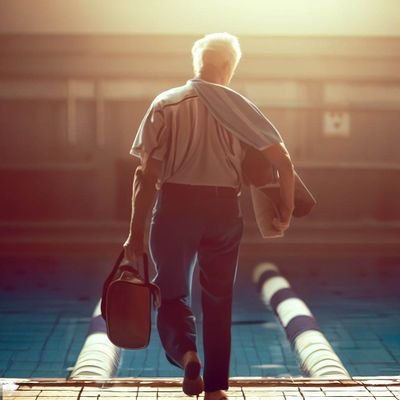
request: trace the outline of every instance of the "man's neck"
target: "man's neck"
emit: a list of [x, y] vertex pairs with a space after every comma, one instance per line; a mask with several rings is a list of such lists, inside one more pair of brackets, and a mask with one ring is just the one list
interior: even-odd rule
[[202, 80], [213, 83], [226, 86], [228, 85], [228, 83], [225, 78], [216, 74], [204, 73], [200, 73], [197, 77]]

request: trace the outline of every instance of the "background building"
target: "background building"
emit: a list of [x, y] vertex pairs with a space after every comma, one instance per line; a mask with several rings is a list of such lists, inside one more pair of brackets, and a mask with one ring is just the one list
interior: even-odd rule
[[[318, 204], [311, 216], [297, 222], [297, 229], [326, 228], [324, 232], [357, 230], [362, 233], [367, 229], [379, 237], [383, 231], [396, 233], [400, 215], [400, 160], [398, 156], [400, 119], [400, 28], [396, 27], [395, 2], [381, 2], [381, 14], [374, 14], [378, 3], [366, 0], [362, 15], [348, 17], [356, 10], [337, 7], [315, 9], [312, 2], [302, 2], [308, 7], [293, 26], [297, 3], [284, 2], [279, 10], [276, 5], [268, 8], [261, 2], [234, 2], [239, 9], [228, 11], [220, 29], [217, 18], [204, 5], [202, 14], [192, 2], [169, 2], [169, 18], [160, 18], [165, 6], [122, 1], [119, 8], [111, 9], [106, 1], [92, 2], [92, 9], [76, 1], [75, 7], [41, 1], [42, 8], [34, 9], [23, 1], [2, 2], [0, 46], [0, 215], [3, 245], [8, 248], [23, 238], [62, 231], [68, 238], [76, 232], [112, 237], [117, 241], [126, 233], [130, 210], [131, 180], [138, 161], [128, 154], [139, 123], [155, 95], [166, 88], [183, 84], [192, 76], [190, 51], [192, 43], [204, 32], [227, 29], [240, 37], [244, 55], [232, 86], [258, 104], [284, 137], [298, 170], [317, 198]], [[286, 10], [286, 25], [260, 25], [260, 12], [266, 18]], [[249, 233], [252, 229], [251, 206], [246, 192], [243, 201]], [[334, 23], [341, 10], [342, 20], [341, 32]], [[246, 10], [245, 18], [239, 20], [240, 8]], [[228, 10], [223, 0], [215, 6]], [[207, 13], [212, 16], [207, 26]]]

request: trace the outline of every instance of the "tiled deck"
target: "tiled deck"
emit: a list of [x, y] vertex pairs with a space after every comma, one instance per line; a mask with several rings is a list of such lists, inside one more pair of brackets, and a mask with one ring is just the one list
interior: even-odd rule
[[[10, 379], [0, 379], [3, 389], [3, 398], [8, 400], [39, 399], [47, 399], [68, 400], [77, 399], [81, 400], [100, 399], [155, 399], [164, 400], [182, 398], [186, 398], [180, 387], [180, 379], [135, 379], [85, 380], [45, 379]], [[369, 399], [383, 400], [400, 399], [400, 377], [354, 378], [350, 380], [290, 379], [259, 379], [237, 378], [231, 380], [229, 394], [230, 398], [237, 400], [243, 399], [250, 400], [262, 399], [279, 400], [310, 400], [327, 399], [331, 400], [356, 399], [364, 400]]]

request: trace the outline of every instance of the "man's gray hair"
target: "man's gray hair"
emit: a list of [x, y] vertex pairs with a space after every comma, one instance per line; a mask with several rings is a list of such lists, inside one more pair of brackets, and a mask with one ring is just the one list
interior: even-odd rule
[[192, 48], [193, 66], [195, 75], [198, 75], [201, 70], [209, 65], [217, 67], [227, 63], [230, 65], [232, 74], [234, 72], [242, 55], [239, 41], [237, 37], [225, 32], [223, 33], [216, 33], [208, 34], [195, 42]]

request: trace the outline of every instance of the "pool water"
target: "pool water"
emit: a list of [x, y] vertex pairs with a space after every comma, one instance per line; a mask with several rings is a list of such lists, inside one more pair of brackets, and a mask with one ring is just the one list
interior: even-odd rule
[[[113, 260], [107, 257], [50, 256], [46, 257], [0, 256], [0, 377], [68, 377], [84, 342], [91, 316], [101, 294], [102, 285]], [[307, 259], [279, 259], [273, 260], [314, 314], [327, 338], [351, 375], [356, 376], [398, 375], [400, 370], [400, 292], [398, 285], [400, 274], [400, 260], [392, 259], [348, 258], [320, 258]], [[252, 268], [261, 261], [271, 261], [261, 250], [258, 255], [242, 256], [235, 287], [234, 313], [232, 339], [231, 376], [265, 376], [275, 377], [304, 375], [297, 365], [296, 358], [275, 315], [263, 304], [251, 278]], [[181, 372], [166, 361], [154, 324], [149, 348], [142, 350], [124, 350], [116, 376], [168, 377], [180, 376]], [[201, 332], [201, 316], [199, 304], [199, 289], [196, 283], [193, 289], [193, 307], [197, 315], [198, 331]], [[199, 336], [200, 351], [203, 345]]]

